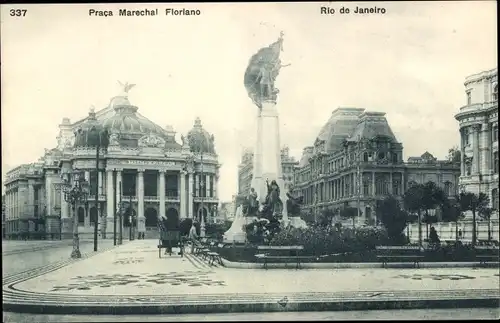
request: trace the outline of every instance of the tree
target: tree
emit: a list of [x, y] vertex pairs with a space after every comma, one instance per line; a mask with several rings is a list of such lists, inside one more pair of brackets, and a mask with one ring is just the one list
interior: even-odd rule
[[456, 241], [458, 241], [458, 221], [464, 218], [464, 214], [462, 210], [461, 211], [460, 200], [459, 202], [460, 197], [456, 196], [453, 200], [449, 200], [441, 206], [442, 216], [443, 221], [448, 222], [455, 222], [455, 229]]
[[382, 200], [377, 202], [376, 212], [377, 216], [380, 220], [386, 229], [389, 237], [393, 241], [398, 241], [402, 236], [403, 231], [407, 225], [408, 221], [408, 213], [402, 209], [399, 201], [393, 196], [388, 196]]
[[426, 223], [426, 237], [428, 238], [429, 229], [429, 225], [437, 222], [437, 217], [429, 215], [429, 210], [432, 210], [446, 203], [448, 199], [446, 195], [442, 189], [436, 185], [436, 183], [429, 181], [423, 185], [423, 195], [422, 200], [423, 208], [425, 212], [424, 222]]
[[461, 163], [461, 151], [457, 148], [459, 147], [455, 146], [449, 149], [447, 158], [450, 162], [455, 163]]
[[355, 225], [355, 221], [358, 215], [358, 209], [353, 207], [346, 206], [340, 210], [340, 216], [345, 219], [352, 219], [353, 227], [354, 229]]
[[326, 208], [328, 209], [323, 209], [320, 213], [317, 220], [318, 225], [323, 227], [327, 227], [332, 225], [332, 221], [334, 217], [338, 214], [338, 209]]
[[490, 220], [493, 213], [494, 209], [489, 207], [485, 207], [478, 210], [478, 215], [482, 218], [487, 221], [488, 227], [488, 241], [492, 239], [491, 234], [491, 222]]
[[418, 217], [418, 236], [419, 246], [422, 246], [422, 226], [421, 228], [422, 220], [421, 215], [424, 207], [423, 203], [424, 193], [424, 186], [421, 184], [415, 184], [410, 187], [405, 193], [403, 197], [404, 206], [407, 211], [417, 213]]
[[484, 210], [488, 208], [489, 204], [489, 198], [486, 194], [482, 193], [477, 194], [470, 192], [462, 192], [459, 197], [459, 201], [461, 210], [466, 211], [471, 211], [473, 218], [472, 220], [473, 224], [472, 241], [472, 245], [475, 246], [477, 240], [476, 227], [477, 226], [476, 219], [476, 214], [485, 212]]

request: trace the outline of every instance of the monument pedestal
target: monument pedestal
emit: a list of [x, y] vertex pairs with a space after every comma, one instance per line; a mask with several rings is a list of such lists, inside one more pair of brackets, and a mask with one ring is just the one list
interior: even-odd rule
[[262, 107], [258, 110], [257, 123], [257, 140], [254, 154], [253, 171], [253, 176], [251, 185], [258, 194], [259, 203], [264, 203], [267, 193], [266, 179], [270, 182], [274, 179], [280, 188], [280, 198], [283, 203], [283, 221], [287, 223], [286, 200], [287, 200], [282, 173], [280, 137], [279, 126], [279, 114], [276, 106], [276, 102], [272, 100], [262, 102]]
[[237, 210], [233, 221], [231, 226], [229, 230], [224, 233], [223, 241], [227, 243], [246, 243], [246, 233], [243, 229], [243, 226], [249, 223], [253, 222], [253, 220], [257, 218], [253, 217], [244, 217], [242, 210], [242, 206], [239, 206]]

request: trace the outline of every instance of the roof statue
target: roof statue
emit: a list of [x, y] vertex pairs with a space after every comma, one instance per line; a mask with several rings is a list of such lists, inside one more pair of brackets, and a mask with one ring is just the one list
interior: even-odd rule
[[262, 102], [270, 100], [276, 101], [279, 90], [275, 86], [275, 82], [281, 68], [288, 66], [291, 64], [282, 65], [279, 56], [283, 49], [283, 38], [284, 34], [282, 31], [278, 40], [267, 47], [262, 48], [255, 54], [251, 57], [244, 76], [244, 84], [247, 90], [249, 96], [256, 105], [260, 108], [262, 107]]
[[122, 88], [125, 95], [127, 95], [130, 90], [131, 89], [137, 84], [130, 84], [127, 82], [123, 83], [120, 81], [118, 81], [119, 84]]

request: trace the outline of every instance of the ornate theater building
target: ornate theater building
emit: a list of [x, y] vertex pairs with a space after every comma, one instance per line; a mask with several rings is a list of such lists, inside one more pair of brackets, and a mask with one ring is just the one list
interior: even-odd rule
[[[360, 210], [357, 220], [359, 224], [374, 225], [377, 221], [375, 214], [376, 201], [390, 195], [401, 197], [411, 184], [432, 181], [442, 188], [448, 196], [454, 197], [458, 191], [458, 185], [460, 173], [460, 165], [447, 161], [439, 161], [427, 152], [420, 157], [410, 157], [407, 162], [403, 162], [403, 145], [397, 140], [388, 123], [384, 112], [371, 112], [356, 108], [339, 108], [334, 110], [329, 120], [320, 131], [313, 146], [305, 147], [299, 165], [295, 168], [294, 191], [295, 196], [304, 196], [303, 208], [316, 216], [324, 209], [339, 209], [345, 207], [352, 207]], [[350, 224], [353, 220], [347, 220], [346, 224]]]
[[60, 185], [62, 178], [73, 182], [75, 173], [80, 173], [89, 184], [89, 193], [85, 201], [79, 201], [74, 207], [78, 220], [80, 237], [91, 237], [97, 217], [100, 238], [113, 238], [115, 216], [123, 213], [123, 233], [126, 238], [131, 225], [135, 234], [147, 235], [148, 231], [156, 231], [159, 218], [196, 218], [208, 223], [217, 212], [218, 198], [217, 189], [220, 164], [214, 146], [214, 137], [204, 130], [198, 117], [193, 127], [180, 143], [176, 142], [175, 133], [170, 125], [163, 128], [138, 113], [138, 108], [130, 103], [126, 88], [124, 93], [111, 99], [109, 106], [95, 113], [92, 109], [85, 119], [72, 123], [67, 117], [62, 120], [56, 148], [45, 150], [45, 154], [35, 163], [19, 166], [7, 173], [5, 184], [6, 191], [5, 200], [6, 216], [5, 233], [8, 238], [42, 238], [55, 239], [71, 237], [73, 224], [73, 205], [66, 201]]

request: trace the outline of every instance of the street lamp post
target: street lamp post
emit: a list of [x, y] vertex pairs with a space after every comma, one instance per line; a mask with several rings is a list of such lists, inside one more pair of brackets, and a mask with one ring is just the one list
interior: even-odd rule
[[99, 157], [100, 145], [100, 140], [101, 140], [100, 136], [101, 134], [99, 132], [99, 136], [97, 141], [96, 152], [96, 176], [95, 197], [95, 208], [96, 212], [94, 222], [94, 251], [95, 253], [98, 249], [98, 233], [99, 211], [99, 163], [100, 155]]
[[200, 200], [201, 214], [200, 235], [201, 237], [205, 237], [205, 228], [204, 209], [204, 195], [206, 191], [205, 186], [204, 176], [204, 172], [203, 165], [204, 167], [203, 160], [203, 153], [202, 146], [200, 143], [200, 164], [201, 168], [200, 175], [200, 194], [201, 202]]
[[132, 241], [133, 239], [133, 218], [132, 198], [132, 193], [133, 193], [132, 189], [130, 189], [129, 194], [129, 204], [128, 213], [127, 211], [129, 218], [129, 241]]
[[72, 185], [68, 179], [63, 179], [62, 188], [64, 193], [64, 197], [65, 201], [71, 204], [73, 213], [73, 249], [71, 254], [71, 258], [81, 258], [81, 253], [79, 249], [78, 222], [78, 218], [76, 210], [76, 206], [80, 203], [85, 203], [89, 194], [89, 186], [87, 181], [83, 177], [80, 171], [75, 171]]

